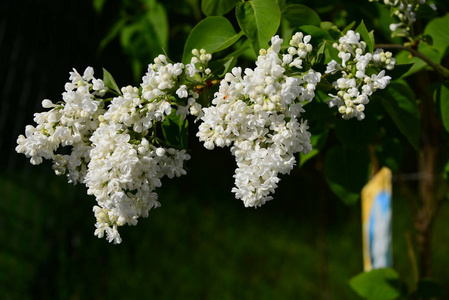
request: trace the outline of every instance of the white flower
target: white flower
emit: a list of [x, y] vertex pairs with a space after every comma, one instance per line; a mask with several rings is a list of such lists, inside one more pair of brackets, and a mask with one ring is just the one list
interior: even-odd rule
[[279, 54], [282, 41], [278, 36], [273, 37], [271, 47], [267, 50], [262, 49], [256, 63], [256, 68], [243, 70], [237, 67], [233, 68], [231, 72], [226, 74], [212, 102], [213, 106], [203, 109], [203, 114], [197, 135], [207, 149], [212, 149], [216, 146], [220, 147], [231, 146], [231, 151], [237, 161], [237, 168], [235, 172], [235, 186], [232, 190], [237, 199], [241, 199], [246, 207], [257, 207], [272, 199], [279, 180], [278, 174], [288, 174], [296, 162], [294, 154], [298, 152], [307, 153], [311, 150], [310, 137], [306, 120], [299, 123], [297, 119], [304, 110], [302, 103], [313, 100], [316, 86], [321, 79], [321, 74], [312, 70], [304, 71], [300, 76], [294, 77], [288, 76], [288, 68], [292, 66], [302, 69], [302, 61], [312, 49], [310, 43], [310, 36], [305, 37], [299, 32], [292, 37], [288, 54]]
[[[102, 98], [107, 91], [103, 81], [94, 77], [93, 68], [87, 67], [82, 76], [74, 69], [70, 74], [70, 81], [65, 84], [65, 91], [62, 95], [62, 101], [55, 104], [46, 98], [41, 104], [50, 111], [35, 114], [36, 127], [29, 125], [25, 128], [25, 134], [18, 137], [16, 151], [25, 154], [33, 164], [41, 164], [44, 158], [53, 160], [53, 169], [57, 175], [66, 174], [69, 182], [85, 184], [90, 194], [95, 196], [97, 203], [93, 210], [97, 221], [95, 235], [99, 237], [106, 237], [109, 242], [118, 243], [122, 241], [118, 230], [120, 226], [137, 224], [138, 218], [148, 216], [149, 210], [159, 206], [155, 189], [161, 186], [162, 177], [172, 178], [186, 174], [183, 163], [191, 157], [185, 151], [159, 146], [166, 143], [155, 134], [158, 124], [176, 109], [185, 116], [189, 111], [197, 117], [201, 116], [201, 105], [195, 101], [200, 96], [186, 83], [196, 82], [197, 77], [182, 82], [180, 76], [186, 71], [182, 63], [169, 63], [165, 56], [159, 55], [149, 67], [142, 81], [142, 93], [137, 87], [127, 86], [121, 89], [122, 95], [106, 101]], [[202, 49], [199, 59], [202, 69], [194, 65], [194, 75], [206, 76], [200, 82], [206, 82], [208, 70], [203, 68], [212, 57]], [[71, 152], [67, 154], [58, 154], [58, 148], [71, 145]], [[179, 99], [173, 100], [175, 93]]]
[[[383, 0], [384, 4], [390, 7], [394, 14], [399, 20], [399, 22], [390, 24], [389, 28], [392, 32], [392, 36], [406, 37], [410, 36], [410, 30], [416, 20], [416, 14], [421, 4], [425, 4], [426, 0], [407, 0], [403, 1], [393, 0]], [[430, 4], [431, 7], [435, 7], [434, 4]], [[372, 1], [380, 1], [378, 0], [369, 0]]]
[[[26, 128], [25, 136], [21, 135], [17, 141], [18, 145], [15, 150], [19, 153], [23, 153], [30, 158], [31, 164], [41, 164], [44, 158], [53, 160], [53, 168], [58, 175], [66, 174], [68, 178], [69, 182], [82, 182], [86, 173], [86, 164], [89, 160], [89, 154], [90, 146], [88, 140], [89, 137], [98, 126], [98, 118], [105, 112], [100, 107], [101, 100], [95, 98], [99, 95], [98, 91], [92, 90], [92, 81], [95, 80], [92, 68], [88, 67], [82, 76], [74, 69], [70, 74], [70, 82], [65, 84], [66, 91], [62, 94], [63, 100], [61, 104], [53, 104], [50, 100], [46, 99], [41, 103], [44, 108], [52, 108], [49, 111], [35, 114], [34, 122], [38, 123], [36, 127], [29, 125]], [[65, 146], [72, 146], [72, 151], [71, 155], [63, 156], [57, 153], [58, 149]]]
[[334, 60], [333, 60], [327, 64], [327, 68], [325, 72], [326, 74], [328, 73], [333, 74], [341, 69], [341, 66]]
[[177, 89], [176, 94], [177, 94], [179, 98], [187, 98], [188, 96], [188, 91], [186, 89], [186, 85], [183, 85]]
[[88, 194], [95, 195], [98, 205], [94, 210], [97, 220], [95, 235], [102, 237], [105, 231], [109, 242], [121, 243], [117, 228], [126, 224], [135, 226], [139, 217], [146, 217], [149, 210], [160, 205], [154, 192], [156, 188], [161, 186], [161, 180], [163, 176], [171, 177], [184, 175], [183, 162], [190, 158], [183, 150], [179, 151], [171, 148], [156, 147], [150, 144], [147, 139], [132, 140], [128, 129], [124, 126], [117, 123], [104, 124], [95, 131], [91, 138], [93, 148], [90, 152], [90, 161], [88, 167], [88, 172], [85, 179], [85, 183], [88, 188]]
[[389, 28], [391, 31], [395, 31], [400, 27], [404, 25], [401, 23], [392, 23], [393, 24], [390, 24]]
[[329, 107], [337, 107], [339, 112], [345, 120], [355, 117], [359, 120], [363, 120], [365, 116], [364, 112], [365, 106], [369, 101], [368, 97], [378, 89], [384, 89], [388, 84], [391, 78], [390, 76], [385, 76], [385, 71], [381, 70], [379, 73], [368, 76], [365, 72], [367, 68], [386, 68], [388, 71], [394, 68], [395, 61], [390, 52], [385, 52], [381, 49], [377, 49], [373, 54], [369, 53], [365, 53], [366, 45], [363, 41], [360, 41], [360, 34], [356, 33], [348, 30], [347, 34], [339, 39], [339, 43], [332, 45], [340, 51], [338, 56], [342, 59], [341, 67], [334, 59], [328, 63], [326, 73], [331, 74], [337, 74], [339, 71], [342, 76], [333, 82], [333, 86], [337, 91], [337, 95], [329, 94], [331, 98], [327, 100]]
[[45, 108], [50, 108], [57, 107], [57, 105], [53, 104], [51, 100], [47, 99], [44, 99], [42, 102], [42, 107]]
[[165, 155], [166, 153], [165, 149], [160, 147], [161, 148], [157, 148], [156, 151], [157, 156], [161, 157]]

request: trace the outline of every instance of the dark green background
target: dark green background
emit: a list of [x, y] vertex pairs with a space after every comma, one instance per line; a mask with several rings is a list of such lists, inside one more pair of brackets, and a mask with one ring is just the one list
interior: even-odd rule
[[[81, 72], [88, 66], [93, 66], [100, 78], [102, 66], [112, 73], [120, 86], [132, 84], [132, 71], [117, 42], [110, 43], [106, 51], [99, 54], [96, 48], [112, 22], [108, 15], [115, 12], [111, 4], [102, 15], [95, 14], [90, 1], [22, 1], [2, 0], [0, 6], [0, 198], [0, 299], [359, 299], [346, 282], [362, 270], [360, 205], [346, 206], [329, 191], [321, 177], [317, 177], [312, 160], [301, 169], [295, 169], [290, 176], [283, 176], [273, 201], [258, 209], [247, 208], [231, 194], [235, 164], [227, 148], [207, 152], [196, 140], [193, 131], [190, 137], [191, 160], [187, 164], [188, 176], [163, 182], [159, 197], [162, 207], [150, 212], [148, 219], [140, 219], [138, 226], [121, 228], [122, 245], [113, 245], [93, 235], [95, 222], [92, 210], [95, 199], [86, 195], [84, 186], [72, 186], [64, 178], [53, 175], [49, 162], [33, 167], [25, 156], [14, 153], [17, 136], [24, 133], [25, 125], [32, 124], [33, 112], [42, 111], [41, 102], [45, 97], [58, 102], [72, 67]], [[407, 283], [413, 280], [404, 234], [413, 230], [408, 209], [398, 193], [394, 198], [394, 263], [396, 269]], [[444, 223], [449, 214], [445, 205], [437, 222], [434, 240], [434, 273], [442, 285], [449, 285], [447, 256], [449, 232]], [[171, 50], [175, 57], [183, 51]]]

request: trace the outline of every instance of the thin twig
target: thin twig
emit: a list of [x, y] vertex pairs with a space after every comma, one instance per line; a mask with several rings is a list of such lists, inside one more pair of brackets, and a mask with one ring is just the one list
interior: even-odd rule
[[449, 70], [442, 66], [434, 62], [428, 57], [422, 53], [417, 50], [413, 48], [398, 44], [377, 44], [376, 43], [375, 48], [396, 49], [403, 50], [407, 51], [411, 53], [415, 56], [421, 59], [434, 69], [440, 75], [445, 78], [449, 78]]
[[405, 232], [405, 236], [407, 244], [408, 252], [412, 267], [413, 274], [415, 285], [419, 280], [419, 275], [416, 258], [415, 252], [413, 248], [413, 245], [411, 239], [411, 235], [409, 231]]

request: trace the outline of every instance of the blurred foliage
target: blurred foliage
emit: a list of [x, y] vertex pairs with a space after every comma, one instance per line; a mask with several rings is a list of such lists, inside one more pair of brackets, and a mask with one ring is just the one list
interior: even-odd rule
[[[151, 212], [148, 219], [142, 219], [137, 227], [125, 227], [121, 230], [124, 241], [121, 245], [111, 245], [93, 235], [93, 216], [88, 215], [95, 198], [86, 196], [84, 187], [70, 185], [61, 177], [56, 177], [48, 171], [48, 165], [39, 166], [29, 174], [18, 171], [16, 175], [0, 178], [0, 191], [9, 202], [0, 209], [2, 222], [1, 241], [9, 241], [0, 249], [0, 266], [3, 275], [0, 281], [3, 299], [113, 299], [117, 298], [196, 299], [360, 299], [348, 286], [348, 280], [361, 270], [361, 224], [359, 206], [347, 206], [332, 197], [321, 202], [315, 196], [321, 192], [300, 172], [282, 179], [281, 188], [300, 181], [301, 197], [294, 196], [287, 190], [279, 190], [280, 201], [274, 201], [256, 210], [246, 209], [225, 192], [220, 184], [197, 187], [200, 191], [187, 188], [180, 190], [179, 186], [189, 187], [191, 176], [205, 176], [212, 168], [207, 168], [171, 182], [165, 182], [159, 193], [162, 207]], [[413, 281], [404, 232], [410, 229], [411, 221], [403, 199], [395, 192], [393, 208], [396, 213], [393, 219], [394, 250], [393, 257], [395, 268], [408, 284]], [[449, 285], [446, 273], [449, 263], [446, 256], [448, 249], [446, 244], [438, 242], [446, 239], [449, 233], [444, 226], [436, 226], [435, 243], [435, 275], [443, 286]], [[449, 216], [449, 211], [446, 206], [441, 212], [441, 221]], [[205, 162], [211, 164], [214, 158], [209, 157]]]
[[109, 25], [109, 30], [99, 44], [99, 52], [107, 51], [108, 45], [115, 40], [118, 40], [124, 52], [128, 57], [133, 70], [135, 83], [139, 82], [143, 74], [146, 70], [145, 66], [152, 62], [153, 58], [164, 52], [168, 53], [170, 57], [177, 59], [182, 56], [182, 45], [193, 27], [201, 18], [200, 6], [197, 0], [181, 1], [168, 1], [162, 2], [155, 0], [121, 0], [118, 4], [111, 1], [103, 0], [95, 0], [93, 3], [94, 7], [98, 14], [106, 15], [112, 21]]
[[[136, 228], [122, 228], [123, 244], [115, 247], [93, 236], [94, 217], [89, 215], [94, 199], [86, 196], [84, 187], [67, 185], [65, 178], [53, 176], [49, 164], [18, 171], [0, 176], [0, 192], [5, 200], [0, 209], [2, 247], [0, 251], [0, 289], [5, 299], [104, 299], [126, 298], [192, 299], [361, 299], [347, 284], [361, 269], [361, 231], [360, 213], [358, 205], [346, 206], [316, 176], [319, 162], [337, 156], [347, 157], [347, 149], [360, 153], [358, 161], [369, 162], [363, 149], [372, 141], [376, 141], [374, 152], [380, 163], [396, 171], [409, 172], [415, 170], [418, 126], [416, 99], [411, 80], [395, 82], [392, 90], [381, 97], [392, 101], [372, 101], [366, 120], [359, 129], [339, 121], [323, 124], [322, 117], [335, 118], [327, 109], [323, 113], [324, 99], [320, 98], [308, 105], [306, 114], [319, 151], [301, 157], [301, 169], [294, 170], [292, 176], [283, 178], [275, 200], [256, 211], [244, 208], [230, 194], [233, 163], [226, 152], [206, 153], [191, 136], [189, 145], [196, 153], [189, 164], [191, 168], [187, 177], [164, 183], [159, 195], [163, 207], [150, 213], [149, 219], [140, 221]], [[109, 20], [107, 32], [99, 43], [100, 57], [115, 43], [119, 43], [133, 70], [134, 81], [138, 83], [147, 65], [159, 54], [165, 52], [174, 60], [180, 61], [185, 54], [184, 44], [195, 26], [206, 16], [225, 15], [228, 37], [237, 39], [217, 58], [237, 57], [229, 62], [229, 66], [255, 57], [250, 42], [240, 39], [238, 23], [251, 12], [245, 11], [236, 17], [226, 1], [215, 7], [211, 1], [191, 1], [121, 0], [118, 4], [108, 0], [93, 0], [93, 6], [102, 19]], [[389, 11], [377, 3], [333, 0], [279, 0], [282, 15], [292, 24], [281, 24], [280, 31], [290, 32], [292, 28], [312, 24], [326, 26], [319, 21], [332, 21], [340, 30], [358, 25], [363, 18], [367, 28], [376, 29], [376, 42], [400, 43], [400, 39], [391, 37], [388, 26], [392, 21]], [[395, 189], [393, 206], [394, 266], [402, 281], [411, 288], [415, 285], [405, 233], [413, 231], [413, 221], [403, 194]], [[442, 209], [436, 222], [433, 243], [434, 276], [439, 282], [420, 280], [415, 296], [434, 297], [446, 292], [432, 293], [449, 285], [447, 256], [449, 232], [443, 222], [449, 215], [447, 204]], [[441, 95], [447, 95], [447, 84], [430, 87], [446, 129], [448, 107]], [[426, 29], [425, 33], [440, 32], [446, 23], [449, 4], [445, 1], [435, 1], [441, 16]], [[437, 38], [433, 43], [438, 52], [434, 52], [430, 45], [420, 44], [419, 50], [430, 55], [434, 61], [447, 61], [447, 49]], [[416, 62], [406, 74], [405, 78], [425, 68], [425, 64], [401, 51], [396, 58], [402, 63]], [[347, 169], [347, 175], [362, 180], [369, 176], [369, 169]], [[338, 195], [352, 203], [357, 203], [358, 193], [349, 188]], [[344, 187], [346, 177], [331, 172], [343, 166], [333, 166], [328, 177]], [[304, 4], [310, 8], [306, 25], [289, 16], [305, 12]], [[320, 31], [312, 27], [300, 27], [324, 35], [339, 34], [337, 30]], [[205, 178], [201, 184], [194, 178]], [[345, 143], [349, 148], [343, 148], [339, 143]], [[412, 181], [412, 191], [417, 192]], [[119, 60], [120, 68], [126, 69]]]
[[[219, 57], [219, 63], [225, 66], [224, 73], [234, 65], [252, 61], [260, 48], [266, 48], [270, 37], [277, 33], [287, 36], [298, 29], [315, 37], [317, 59], [311, 62], [320, 72], [320, 63], [335, 59], [337, 53], [331, 46], [332, 42], [349, 29], [353, 29], [360, 34], [370, 52], [374, 52], [375, 44], [402, 44], [402, 40], [392, 34], [388, 26], [396, 21], [393, 16], [394, 10], [380, 4], [356, 1], [324, 1], [272, 0], [233, 1], [201, 0], [201, 12], [197, 11], [200, 3], [193, 1], [185, 2], [185, 13], [195, 18], [177, 18], [172, 22], [171, 2], [159, 4], [155, 1], [142, 1], [141, 10], [134, 15], [140, 20], [120, 17], [112, 28], [111, 32], [101, 44], [105, 45], [116, 35], [121, 35], [121, 44], [133, 63], [135, 77], [139, 78], [141, 74], [140, 66], [152, 61], [147, 57], [155, 57], [161, 49], [172, 57], [179, 58], [179, 49], [183, 48], [182, 62], [187, 63], [191, 56], [190, 51], [198, 46]], [[419, 168], [415, 153], [420, 151], [421, 128], [420, 122], [431, 122], [428, 116], [421, 117], [420, 103], [427, 94], [433, 94], [439, 115], [447, 129], [448, 107], [446, 101], [447, 83], [433, 74], [433, 83], [424, 94], [413, 85], [415, 79], [409, 76], [432, 68], [444, 78], [446, 69], [437, 67], [446, 65], [449, 42], [445, 29], [449, 19], [448, 4], [442, 1], [430, 1], [419, 9], [416, 30], [420, 35], [411, 37], [412, 42], [416, 42], [416, 49], [428, 57], [428, 63], [417, 57], [412, 58], [409, 51], [399, 52], [396, 57], [398, 65], [394, 71], [386, 73], [396, 79], [389, 88], [376, 94], [363, 122], [336, 120], [333, 114], [315, 116], [326, 103], [325, 93], [318, 93], [317, 100], [307, 105], [305, 116], [309, 121], [313, 136], [314, 151], [306, 155], [301, 155], [300, 164], [305, 172], [322, 172], [318, 176], [324, 175], [331, 191], [347, 204], [358, 203], [359, 192], [371, 174], [382, 164], [397, 172], [407, 172]], [[360, 295], [369, 299], [394, 299], [401, 295], [412, 294], [419, 297], [429, 297], [419, 293], [433, 284], [409, 281], [410, 292], [403, 283], [390, 290], [389, 279], [399, 280], [399, 275], [393, 270], [387, 270], [359, 275], [351, 281], [352, 288]], [[179, 41], [175, 50], [160, 37], [171, 39], [174, 35], [168, 28], [185, 27], [188, 37]], [[147, 36], [153, 44], [142, 49], [144, 43], [134, 42], [123, 38], [130, 29], [137, 26], [136, 35], [140, 40]], [[171, 13], [166, 19], [150, 24], [140, 19], [151, 19], [155, 11]], [[333, 82], [331, 76], [320, 83], [322, 91]], [[97, 9], [108, 3], [104, 1], [98, 1]], [[123, 1], [123, 7], [129, 10], [129, 2]], [[417, 188], [409, 185], [408, 189], [415, 193]], [[428, 4], [436, 4], [437, 10], [433, 10]], [[376, 30], [376, 42], [371, 28]], [[372, 289], [380, 289], [378, 296]], [[447, 155], [441, 158], [443, 162], [447, 161]], [[448, 142], [444, 137], [441, 142]]]
[[[224, 194], [218, 195], [212, 187], [206, 188], [201, 196], [214, 199], [212, 203], [175, 189], [181, 182], [170, 183], [159, 192], [163, 208], [153, 211], [149, 219], [141, 221], [138, 227], [123, 229], [124, 243], [116, 248], [93, 236], [92, 222], [86, 222], [86, 211], [89, 211], [94, 199], [86, 196], [82, 186], [69, 186], [62, 177], [44, 176], [45, 169], [38, 167], [38, 176], [32, 175], [28, 178], [2, 178], [0, 188], [10, 203], [2, 215], [16, 215], [3, 225], [2, 235], [16, 233], [1, 253], [1, 267], [10, 275], [2, 279], [6, 292], [6, 299], [100, 299], [141, 297], [163, 299], [233, 299], [237, 298], [258, 299], [289, 298], [319, 296], [321, 268], [325, 267], [323, 254], [315, 250], [318, 243], [337, 243], [342, 246], [331, 253], [332, 259], [329, 265], [333, 279], [330, 283], [338, 289], [338, 294], [351, 296], [352, 292], [344, 285], [344, 279], [357, 271], [361, 251], [354, 251], [360, 244], [357, 213], [343, 224], [342, 217], [347, 214], [343, 206], [337, 205], [341, 215], [334, 215], [336, 224], [340, 223], [348, 234], [342, 238], [333, 227], [333, 232], [326, 236], [316, 235], [321, 230], [317, 219], [310, 217], [311, 211], [299, 211], [296, 218], [285, 218], [285, 207], [261, 209], [257, 212], [228, 204], [232, 200]], [[350, 266], [342, 259], [350, 252], [355, 257]], [[29, 188], [19, 188], [24, 180]], [[20, 205], [27, 205], [29, 209], [23, 210]]]

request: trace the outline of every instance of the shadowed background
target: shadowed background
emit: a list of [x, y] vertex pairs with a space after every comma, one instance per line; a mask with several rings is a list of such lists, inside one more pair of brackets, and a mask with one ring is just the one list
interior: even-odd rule
[[[54, 175], [49, 162], [33, 167], [25, 156], [15, 153], [16, 140], [27, 124], [33, 124], [33, 113], [42, 111], [41, 102], [44, 98], [59, 101], [70, 72], [73, 67], [81, 73], [88, 66], [94, 67], [97, 77], [102, 78], [101, 66], [111, 72], [120, 86], [133, 84], [133, 72], [118, 42], [111, 42], [104, 51], [98, 53], [98, 45], [112, 23], [108, 14], [114, 14], [114, 7], [107, 7], [103, 14], [95, 14], [90, 1], [47, 1], [43, 2], [3, 0], [0, 4], [0, 155], [0, 287], [0, 294], [2, 299], [241, 299], [358, 299], [346, 282], [362, 270], [360, 207], [346, 206], [333, 195], [313, 172], [313, 166], [303, 169], [295, 168], [290, 176], [283, 176], [273, 201], [258, 209], [246, 208], [231, 193], [235, 163], [227, 148], [207, 152], [196, 140], [193, 129], [189, 139], [192, 159], [187, 163], [188, 175], [172, 180], [165, 180], [159, 192], [161, 208], [151, 211], [147, 219], [140, 219], [137, 227], [121, 227], [122, 245], [113, 245], [93, 235], [95, 220], [92, 211], [95, 199], [86, 195], [86, 187], [69, 185], [64, 178]], [[411, 277], [404, 232], [411, 229], [409, 215], [402, 201], [394, 201], [394, 228], [394, 266], [402, 275]], [[434, 256], [436, 277], [449, 282], [443, 275], [448, 264], [445, 254], [448, 248], [436, 243]], [[181, 32], [179, 41], [170, 41], [174, 60], [180, 57], [185, 36]], [[436, 240], [447, 240], [449, 234], [444, 225], [436, 224]], [[440, 214], [448, 215], [446, 207]]]

